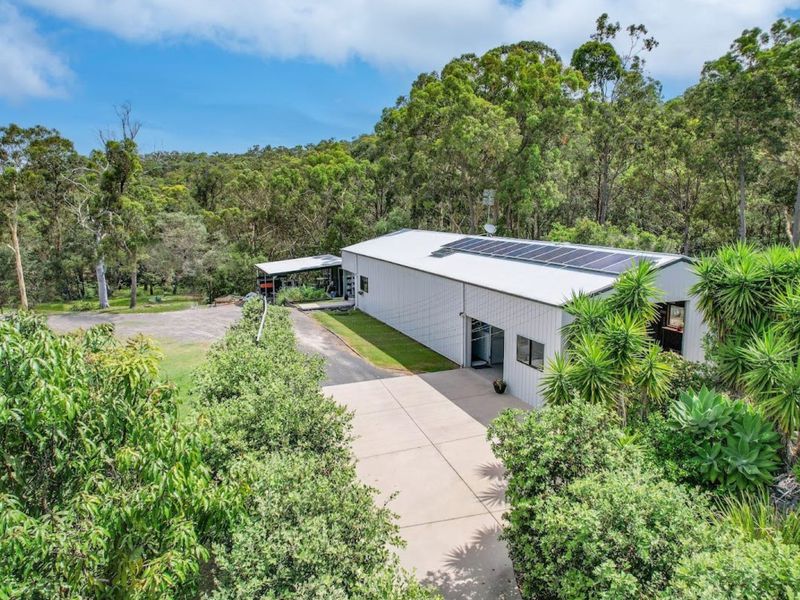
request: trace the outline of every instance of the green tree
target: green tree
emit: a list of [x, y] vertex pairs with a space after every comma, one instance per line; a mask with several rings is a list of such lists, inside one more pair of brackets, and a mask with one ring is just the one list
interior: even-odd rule
[[601, 225], [606, 222], [618, 179], [629, 167], [637, 149], [642, 146], [642, 125], [647, 117], [657, 106], [660, 90], [658, 85], [644, 75], [642, 52], [648, 52], [657, 46], [655, 39], [647, 36], [647, 29], [642, 25], [630, 25], [626, 30], [630, 40], [630, 51], [624, 55], [619, 54], [612, 44], [621, 29], [619, 23], [610, 23], [605, 12], [597, 20], [596, 31], [588, 41], [573, 52], [571, 66], [581, 73], [591, 86], [582, 101], [585, 118], [587, 148], [590, 152], [591, 171], [596, 183], [594, 191], [596, 221]]
[[203, 434], [194, 419], [179, 421], [172, 387], [158, 380], [158, 354], [148, 341], [138, 337], [122, 345], [115, 342], [111, 326], [99, 326], [79, 336], [57, 336], [34, 316], [18, 316], [0, 323], [0, 441], [4, 449], [3, 474], [0, 478], [0, 545], [0, 594], [6, 597], [98, 597], [115, 598], [194, 597], [201, 562], [209, 556], [205, 545], [218, 526], [227, 502], [222, 489], [216, 487], [202, 458]]
[[10, 247], [14, 256], [20, 308], [28, 310], [28, 298], [19, 232], [21, 219], [24, 213], [43, 207], [47, 201], [58, 202], [63, 195], [66, 184], [67, 174], [64, 169], [74, 151], [71, 143], [60, 136], [57, 131], [38, 126], [30, 128], [23, 128], [13, 124], [0, 129], [0, 216], [10, 232]]
[[700, 83], [687, 91], [686, 97], [694, 112], [701, 116], [703, 134], [713, 140], [715, 157], [730, 197], [738, 197], [738, 235], [741, 242], [747, 239], [746, 209], [747, 205], [747, 181], [757, 169], [756, 155], [759, 149], [765, 148], [774, 153], [782, 146], [789, 109], [778, 74], [766, 64], [759, 64], [757, 53], [752, 45], [753, 37], [759, 34], [749, 31], [733, 43], [729, 52], [718, 59], [705, 63]]

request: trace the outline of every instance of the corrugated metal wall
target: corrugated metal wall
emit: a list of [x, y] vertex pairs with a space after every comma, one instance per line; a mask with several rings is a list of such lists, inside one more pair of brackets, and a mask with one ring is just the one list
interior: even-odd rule
[[516, 360], [516, 336], [520, 335], [545, 345], [545, 362], [561, 349], [560, 327], [562, 322], [561, 309], [470, 285], [465, 285], [465, 312], [467, 316], [493, 325], [504, 330], [504, 355], [503, 376], [508, 384], [508, 391], [522, 400], [536, 406], [541, 405], [539, 389], [543, 372]]
[[354, 260], [343, 257], [345, 269], [357, 273], [354, 289], [358, 290], [358, 276], [369, 277], [369, 291], [363, 294], [356, 291], [356, 304], [358, 308], [420, 342], [459, 364], [463, 361], [463, 339], [462, 296], [463, 284], [440, 277], [382, 261], [357, 255]]
[[[516, 360], [516, 336], [520, 335], [543, 344], [545, 348], [545, 363], [562, 350], [561, 327], [570, 320], [561, 308], [542, 304], [378, 260], [343, 252], [343, 268], [355, 274], [355, 289], [358, 290], [358, 274], [369, 277], [369, 292], [354, 296], [358, 308], [462, 365], [469, 362], [470, 317], [504, 329], [504, 376], [510, 393], [535, 406], [541, 405], [539, 390], [544, 373]], [[696, 300], [690, 297], [689, 289], [696, 279], [687, 263], [679, 262], [660, 270], [657, 282], [658, 287], [665, 291], [664, 301], [687, 301], [686, 322], [682, 352], [687, 359], [697, 361], [703, 360], [702, 340], [707, 330], [696, 307]]]
[[659, 270], [656, 284], [665, 294], [662, 300], [667, 302], [686, 301], [685, 329], [684, 330], [682, 355], [688, 360], [700, 362], [705, 360], [702, 345], [702, 341], [708, 330], [697, 307], [697, 299], [691, 296], [689, 292], [690, 287], [697, 281], [697, 277], [691, 270], [691, 265], [686, 262], [678, 262]]

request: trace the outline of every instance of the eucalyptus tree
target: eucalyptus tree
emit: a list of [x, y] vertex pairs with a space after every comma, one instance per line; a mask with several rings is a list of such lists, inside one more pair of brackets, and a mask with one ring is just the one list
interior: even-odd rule
[[103, 151], [95, 150], [89, 156], [76, 181], [80, 192], [74, 196], [73, 208], [79, 223], [91, 234], [94, 243], [93, 247], [98, 298], [100, 308], [108, 308], [108, 286], [106, 278], [106, 255], [119, 249], [113, 243], [118, 240], [125, 221], [121, 218], [122, 208], [130, 203], [127, 195], [129, 188], [142, 168], [136, 144], [132, 138], [126, 137], [121, 140], [109, 139], [105, 141]]
[[626, 28], [630, 48], [623, 54], [618, 53], [613, 44], [621, 30], [619, 22], [612, 23], [604, 12], [597, 20], [596, 31], [588, 41], [575, 50], [570, 65], [582, 74], [589, 84], [588, 92], [582, 98], [585, 128], [585, 142], [589, 151], [589, 180], [595, 202], [595, 219], [602, 225], [608, 220], [610, 203], [615, 195], [619, 177], [628, 169], [643, 145], [642, 125], [647, 116], [659, 105], [660, 85], [645, 75], [643, 53], [653, 50], [659, 43], [652, 37], [647, 37], [648, 32], [644, 25], [631, 25]]
[[28, 310], [28, 298], [19, 232], [21, 221], [25, 213], [34, 212], [50, 203], [57, 204], [62, 201], [69, 187], [66, 176], [66, 167], [75, 155], [71, 142], [61, 137], [57, 131], [39, 126], [25, 128], [13, 124], [0, 128], [0, 217], [7, 227], [10, 234], [10, 247], [14, 257], [20, 308]]
[[578, 128], [581, 110], [574, 100], [575, 95], [584, 91], [586, 83], [580, 73], [571, 67], [563, 65], [556, 51], [540, 42], [526, 41], [493, 49], [476, 58], [468, 58], [475, 68], [474, 87], [478, 95], [503, 109], [505, 113], [516, 121], [520, 136], [519, 145], [500, 166], [496, 177], [498, 182], [498, 209], [501, 225], [509, 232], [522, 237], [539, 238], [548, 227], [552, 211], [562, 202], [563, 192], [554, 183], [553, 173], [566, 167], [564, 150], [568, 140]]
[[755, 177], [759, 168], [757, 154], [764, 150], [777, 155], [784, 146], [784, 133], [790, 114], [789, 105], [776, 71], [760, 60], [758, 48], [753, 42], [760, 38], [760, 32], [751, 30], [736, 40], [726, 54], [715, 60], [706, 63], [703, 69], [700, 83], [687, 91], [686, 97], [694, 112], [702, 118], [702, 134], [712, 140], [718, 169], [723, 179], [730, 198], [735, 198], [738, 212], [738, 236], [740, 241], [747, 240], [747, 182]]
[[665, 201], [659, 209], [666, 212], [670, 221], [676, 224], [674, 233], [680, 240], [680, 251], [685, 254], [691, 254], [696, 231], [694, 226], [698, 211], [713, 172], [712, 146], [702, 133], [699, 119], [690, 112], [682, 97], [668, 102], [652, 114], [646, 122], [646, 140], [642, 160], [636, 165], [636, 170], [654, 189], [654, 198]]

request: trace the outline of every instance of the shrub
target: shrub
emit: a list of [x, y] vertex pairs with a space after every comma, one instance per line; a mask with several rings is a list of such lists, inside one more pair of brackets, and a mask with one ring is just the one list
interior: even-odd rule
[[527, 501], [541, 494], [556, 491], [574, 480], [601, 469], [621, 463], [616, 441], [621, 435], [607, 409], [576, 398], [564, 405], [547, 407], [538, 411], [525, 412], [513, 410], [505, 410], [489, 426], [487, 435], [495, 455], [503, 462], [509, 473], [507, 496], [513, 508], [524, 506]]
[[674, 568], [682, 558], [701, 549], [706, 529], [703, 519], [703, 506], [696, 504], [684, 488], [637, 469], [602, 471], [574, 481], [557, 493], [543, 496], [533, 501], [530, 513], [528, 545], [514, 556], [524, 598], [561, 598], [566, 599], [596, 597], [616, 599], [654, 597], [669, 584]]
[[769, 422], [752, 406], [742, 401], [732, 401], [728, 397], [703, 387], [699, 392], [687, 391], [671, 406], [670, 414], [674, 427], [693, 440], [695, 448], [695, 463], [707, 482], [741, 490], [757, 487], [771, 482], [780, 463], [779, 453], [780, 439]]
[[203, 543], [221, 518], [225, 504], [202, 458], [202, 437], [196, 422], [178, 420], [173, 388], [157, 381], [158, 355], [144, 338], [134, 338], [121, 347], [114, 339], [110, 325], [91, 329], [83, 336], [56, 336], [37, 317], [19, 316], [0, 323], [0, 436], [4, 466], [0, 489], [0, 597], [54, 598], [193, 597], [200, 563], [208, 555]]
[[704, 482], [704, 476], [700, 471], [695, 459], [696, 455], [696, 446], [691, 436], [681, 429], [676, 429], [671, 420], [659, 413], [652, 413], [643, 421], [636, 422], [631, 426], [631, 430], [640, 436], [643, 455], [645, 461], [652, 470], [660, 472], [666, 479], [675, 482], [682, 482], [694, 484], [700, 484]]
[[90, 301], [86, 300], [80, 300], [82, 301], [77, 301], [70, 305], [69, 310], [72, 312], [82, 312], [89, 311], [93, 310], [96, 306], [96, 304]]
[[[300, 453], [272, 453], [264, 460], [237, 465], [236, 470], [244, 470], [252, 488], [247, 501], [247, 509], [233, 525], [230, 544], [215, 546], [216, 570], [216, 591], [210, 594], [212, 599], [253, 598], [298, 599], [357, 598], [381, 600], [386, 597], [375, 590], [367, 594], [369, 579], [386, 577], [385, 571], [397, 570], [388, 545], [401, 546], [402, 541], [387, 509], [375, 509], [371, 489], [358, 483], [352, 465], [330, 470], [316, 456]], [[403, 576], [396, 581], [401, 590], [422, 594], [410, 578]]]
[[275, 305], [284, 306], [289, 303], [308, 302], [318, 300], [327, 299], [328, 297], [325, 290], [315, 287], [307, 285], [293, 287], [284, 287], [276, 294]]
[[432, 596], [399, 567], [388, 547], [402, 544], [390, 512], [373, 505], [373, 491], [357, 480], [348, 443], [352, 415], [320, 392], [319, 383], [324, 374], [322, 362], [297, 350], [287, 309], [269, 306], [261, 343], [254, 341], [263, 309], [258, 299], [245, 304], [242, 318], [212, 350], [198, 377], [198, 390], [210, 429], [208, 460], [218, 478], [241, 491], [239, 509], [230, 522], [230, 535], [214, 546], [214, 568], [207, 597], [218, 599], [316, 599], [413, 600]]
[[719, 549], [702, 552], [683, 558], [677, 568], [670, 588], [662, 597], [689, 600], [715, 600], [723, 598], [737, 600], [747, 600], [755, 598], [762, 600], [781, 600], [797, 597], [797, 591], [800, 587], [800, 555], [796, 547], [765, 540], [748, 541], [737, 536], [726, 536], [719, 544]]
[[296, 350], [293, 331], [286, 309], [270, 307], [267, 314], [261, 343], [256, 344], [255, 339], [263, 307], [257, 299], [245, 305], [242, 319], [230, 329], [225, 338], [213, 346], [197, 377], [197, 392], [203, 403], [210, 421], [211, 442], [208, 451], [212, 466], [219, 467], [246, 453], [264, 453], [292, 449], [329, 456], [337, 460], [349, 460], [349, 441], [351, 418], [345, 409], [321, 394], [319, 384], [324, 376], [323, 362]]

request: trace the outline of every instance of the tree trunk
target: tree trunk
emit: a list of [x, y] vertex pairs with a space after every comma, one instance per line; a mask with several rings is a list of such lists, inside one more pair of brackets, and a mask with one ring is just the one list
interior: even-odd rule
[[109, 308], [108, 294], [108, 290], [105, 271], [104, 259], [101, 256], [96, 265], [96, 274], [98, 298], [100, 308], [103, 309]]
[[747, 237], [746, 224], [746, 198], [744, 160], [739, 156], [738, 165], [739, 204], [738, 206], [739, 218], [739, 239], [741, 242], [745, 242]]
[[178, 276], [174, 274], [173, 281], [172, 292], [173, 296], [177, 295], [178, 287]]
[[800, 246], [800, 178], [798, 178], [796, 194], [795, 198], [793, 219], [792, 240], [793, 246], [796, 247]]
[[15, 266], [18, 285], [20, 298], [20, 310], [26, 310], [29, 308], [25, 281], [18, 234], [18, 225], [16, 219], [10, 218], [10, 225], [12, 249], [15, 257]]
[[600, 185], [597, 212], [597, 222], [601, 225], [606, 224], [610, 194], [609, 169], [609, 161], [607, 156], [603, 156], [601, 159]]
[[138, 262], [134, 261], [133, 267], [131, 273], [130, 300], [129, 307], [132, 309], [136, 307], [137, 303], [137, 295], [138, 273]]

